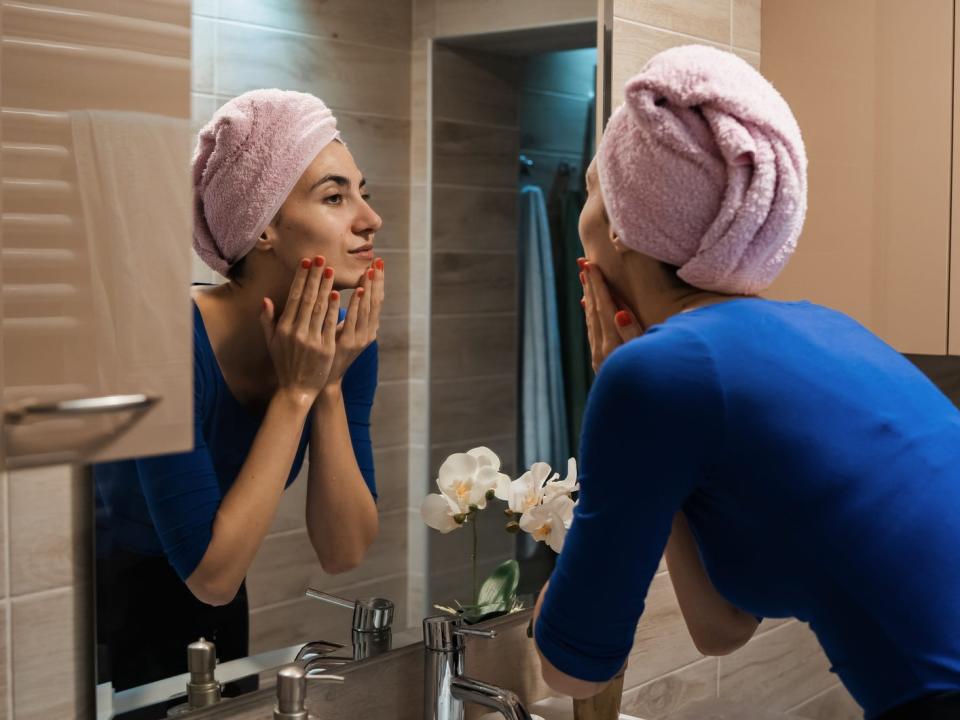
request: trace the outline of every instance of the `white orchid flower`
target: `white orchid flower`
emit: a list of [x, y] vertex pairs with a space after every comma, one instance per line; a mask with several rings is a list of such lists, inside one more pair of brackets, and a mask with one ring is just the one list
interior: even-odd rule
[[499, 472], [501, 465], [500, 459], [493, 451], [486, 447], [480, 446], [470, 450], [466, 453], [478, 461], [478, 467], [491, 466], [495, 471]]
[[572, 521], [575, 504], [571, 498], [565, 495], [559, 495], [541, 505], [537, 505], [525, 512], [519, 522], [519, 528], [530, 534], [537, 542], [545, 542], [554, 552], [561, 553], [567, 531]]
[[540, 504], [543, 497], [543, 488], [549, 477], [551, 468], [548, 464], [540, 462], [532, 465], [529, 470], [519, 478], [511, 481], [508, 477], [501, 478], [495, 490], [496, 497], [507, 502], [510, 510], [516, 514], [521, 514]]
[[421, 506], [421, 517], [428, 526], [444, 534], [451, 532], [462, 525], [455, 520], [455, 516], [460, 514], [459, 507], [444, 494], [430, 493], [424, 499]]
[[580, 489], [577, 479], [578, 475], [576, 460], [571, 457], [568, 461], [566, 478], [562, 481], [556, 480], [547, 483], [544, 488], [544, 493], [545, 503], [559, 496], [564, 495], [568, 496]]

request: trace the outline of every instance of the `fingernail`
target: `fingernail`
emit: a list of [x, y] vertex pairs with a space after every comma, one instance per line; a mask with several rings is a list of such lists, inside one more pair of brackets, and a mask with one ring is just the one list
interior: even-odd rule
[[586, 266], [587, 262], [585, 258], [578, 258], [576, 262], [578, 266], [582, 269]]
[[262, 303], [262, 308], [265, 312], [268, 308], [268, 303], [267, 298], [263, 298]]
[[330, 294], [330, 299], [334, 301], [339, 300], [341, 294], [337, 291], [332, 291]]
[[368, 279], [373, 280], [375, 276], [375, 272], [372, 268], [367, 271], [367, 275]]
[[580, 272], [579, 274], [579, 278], [582, 285], [585, 285], [586, 281], [584, 272]]
[[325, 258], [321, 255], [317, 255], [314, 259], [314, 264], [318, 267], [322, 266], [325, 262]]
[[375, 262], [375, 267], [380, 270], [384, 270], [384, 262], [382, 258], [377, 258]]
[[301, 260], [301, 267], [305, 269], [309, 268], [311, 266], [311, 262], [309, 259], [305, 258]]
[[361, 297], [364, 295], [365, 290], [363, 287], [359, 287], [356, 292], [357, 292], [357, 295]]
[[323, 273], [325, 278], [332, 278], [334, 274], [334, 270], [333, 268], [329, 266], [325, 268]]
[[632, 323], [632, 319], [630, 315], [626, 311], [620, 310], [615, 315], [615, 321], [619, 327], [626, 327]]

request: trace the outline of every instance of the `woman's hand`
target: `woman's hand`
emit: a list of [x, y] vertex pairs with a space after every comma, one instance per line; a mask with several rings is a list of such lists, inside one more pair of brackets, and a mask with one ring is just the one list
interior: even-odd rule
[[599, 371], [600, 366], [609, 354], [619, 346], [632, 339], [642, 335], [642, 329], [638, 321], [629, 310], [621, 308], [615, 303], [599, 267], [581, 258], [578, 262], [581, 269], [580, 280], [584, 287], [584, 297], [581, 301], [584, 310], [593, 369], [595, 373]]
[[324, 265], [324, 258], [318, 255], [314, 260], [304, 259], [292, 282], [286, 304], [278, 322], [274, 322], [274, 304], [269, 298], [264, 298], [260, 319], [270, 355], [277, 373], [278, 391], [289, 392], [297, 402], [309, 407], [329, 380], [334, 361], [340, 294], [333, 290], [333, 269]]
[[365, 273], [360, 284], [353, 294], [344, 319], [337, 328], [336, 348], [332, 368], [326, 386], [339, 386], [345, 373], [353, 362], [377, 337], [380, 313], [384, 297], [384, 263], [382, 258], [377, 258]]

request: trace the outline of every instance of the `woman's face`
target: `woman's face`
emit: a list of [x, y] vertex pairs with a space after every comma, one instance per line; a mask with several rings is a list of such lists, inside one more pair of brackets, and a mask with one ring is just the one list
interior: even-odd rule
[[281, 207], [276, 221], [269, 226], [266, 234], [272, 241], [273, 250], [292, 276], [302, 259], [323, 255], [327, 266], [335, 269], [335, 288], [355, 288], [374, 258], [374, 236], [383, 222], [370, 206], [365, 181], [348, 149], [341, 142], [332, 142], [323, 149], [306, 169]]
[[615, 280], [621, 271], [622, 264], [613, 245], [613, 234], [605, 207], [598, 176], [596, 158], [594, 158], [587, 169], [586, 177], [587, 199], [579, 217], [579, 233], [588, 260], [599, 267], [608, 280]]

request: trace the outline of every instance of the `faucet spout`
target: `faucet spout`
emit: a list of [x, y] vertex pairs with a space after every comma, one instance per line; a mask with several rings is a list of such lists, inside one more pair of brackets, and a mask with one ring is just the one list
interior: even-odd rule
[[522, 704], [519, 698], [514, 692], [469, 678], [460, 676], [451, 681], [451, 694], [463, 703], [474, 703], [498, 712], [507, 720], [531, 720], [531, 716]]

